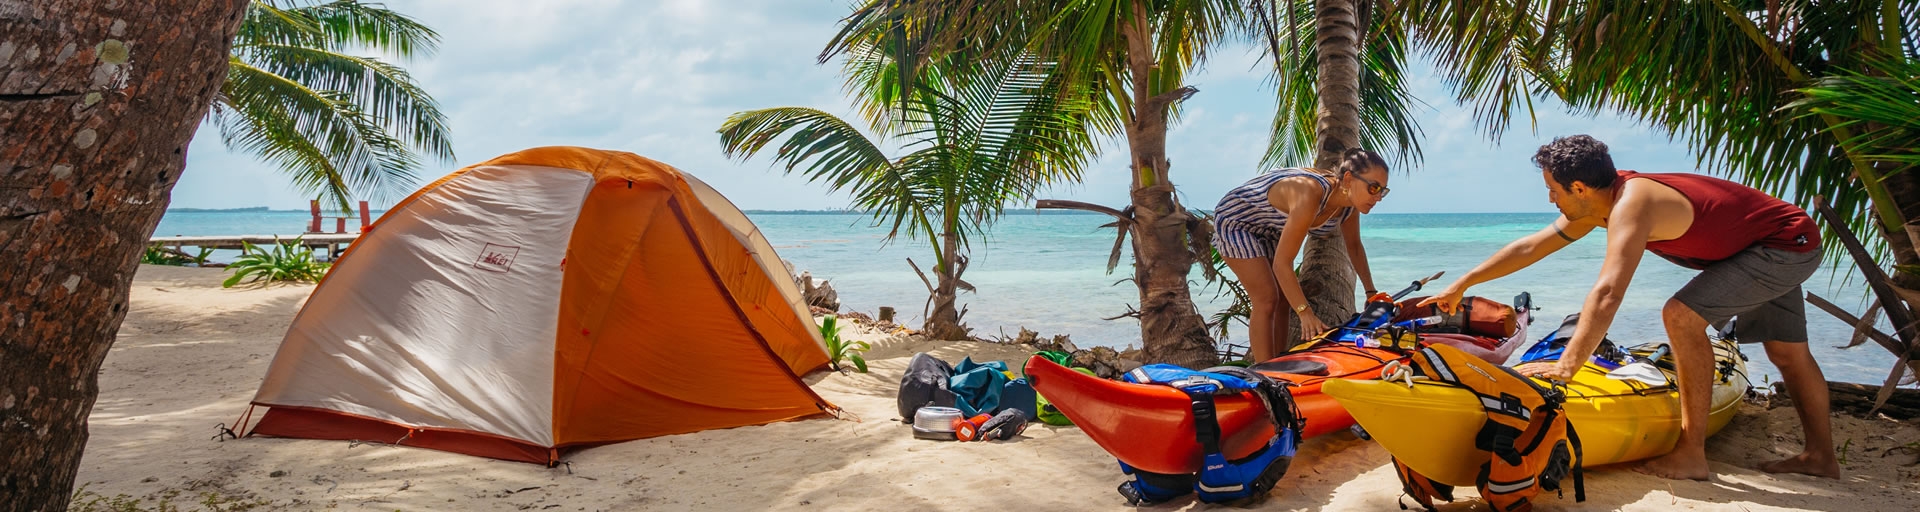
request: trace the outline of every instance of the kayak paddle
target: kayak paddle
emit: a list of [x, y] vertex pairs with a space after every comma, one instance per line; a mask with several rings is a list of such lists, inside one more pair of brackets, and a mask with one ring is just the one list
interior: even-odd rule
[[1650, 357], [1640, 358], [1628, 364], [1607, 373], [1607, 377], [1616, 380], [1633, 380], [1655, 386], [1667, 385], [1669, 380], [1665, 373], [1656, 367], [1653, 363], [1669, 354], [1671, 349], [1670, 345], [1662, 344]]

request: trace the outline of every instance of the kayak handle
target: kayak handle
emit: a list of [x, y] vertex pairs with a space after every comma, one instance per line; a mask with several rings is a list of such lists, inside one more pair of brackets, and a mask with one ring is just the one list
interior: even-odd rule
[[1670, 354], [1671, 350], [1671, 346], [1667, 344], [1661, 344], [1659, 348], [1648, 357], [1645, 360], [1650, 364], [1657, 364], [1659, 360]]
[[1381, 374], [1381, 380], [1388, 382], [1392, 382], [1396, 380], [1403, 380], [1409, 389], [1414, 386], [1413, 382], [1415, 378], [1410, 365], [1403, 364], [1401, 360], [1394, 360], [1388, 362], [1383, 368]]

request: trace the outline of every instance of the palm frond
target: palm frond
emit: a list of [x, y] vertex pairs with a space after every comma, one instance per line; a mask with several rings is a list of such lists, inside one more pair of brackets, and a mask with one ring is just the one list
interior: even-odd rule
[[315, 89], [234, 58], [229, 63], [229, 78], [223, 86], [221, 117], [217, 122], [228, 144], [259, 155], [288, 171], [301, 190], [327, 195], [343, 209], [349, 208], [352, 190], [371, 192], [378, 200], [404, 191], [414, 182], [419, 163], [403, 143], [386, 134], [378, 122], [343, 93]]
[[402, 59], [430, 56], [438, 50], [439, 36], [431, 28], [406, 15], [387, 9], [383, 5], [352, 0], [337, 0], [300, 6], [305, 2], [271, 1], [255, 1], [251, 5], [234, 44], [238, 47], [273, 44], [299, 46], [335, 51], [345, 51], [357, 48], [368, 48], [391, 54]]
[[1890, 172], [1903, 172], [1920, 163], [1920, 61], [1891, 59], [1871, 63], [1872, 74], [1848, 70], [1818, 80], [1811, 86], [1797, 90], [1805, 97], [1788, 105], [1787, 109], [1801, 117], [1831, 115], [1844, 121], [1835, 127], [1855, 129], [1855, 135], [1845, 144], [1864, 153], [1869, 160], [1894, 164]]
[[318, 48], [273, 44], [248, 47], [243, 57], [253, 66], [317, 90], [339, 91], [391, 132], [391, 136], [443, 162], [451, 162], [454, 157], [446, 118], [430, 95], [416, 83], [405, 69], [371, 58], [354, 56]]
[[[1318, 80], [1315, 17], [1308, 1], [1283, 7], [1291, 10], [1268, 12], [1268, 18], [1288, 26], [1286, 30], [1274, 29], [1274, 36], [1265, 50], [1275, 66], [1270, 77], [1276, 84], [1276, 111], [1262, 165], [1269, 167], [1286, 166], [1311, 161], [1317, 136], [1319, 98], [1314, 85]], [[1408, 88], [1403, 69], [1407, 56], [1408, 36], [1391, 24], [1397, 20], [1376, 12], [1368, 29], [1368, 43], [1361, 54], [1360, 83], [1361, 144], [1386, 156], [1395, 167], [1417, 165], [1424, 157], [1419, 142], [1422, 135], [1416, 117], [1417, 109], [1426, 106]]]
[[418, 151], [445, 163], [455, 159], [446, 119], [435, 102], [403, 68], [373, 58], [346, 54], [352, 49], [373, 49], [405, 58], [433, 53], [439, 36], [419, 22], [381, 6], [352, 0], [339, 0], [317, 4], [289, 1], [256, 1], [250, 5], [232, 47], [229, 76], [210, 115], [230, 147], [254, 153], [286, 170], [300, 190], [323, 195], [344, 210], [355, 193], [377, 200], [391, 198], [411, 189], [420, 166]]
[[812, 182], [825, 182], [830, 190], [850, 193], [856, 208], [874, 212], [877, 218], [892, 218], [895, 236], [903, 228], [911, 229], [919, 223], [918, 212], [929, 201], [923, 185], [908, 179], [913, 162], [905, 159], [898, 163], [889, 160], [875, 143], [845, 121], [825, 112], [809, 108], [782, 107], [740, 112], [730, 116], [719, 130], [723, 151], [729, 157], [745, 159], [758, 154], [777, 138], [788, 136], [774, 151], [773, 164], [784, 166], [789, 173], [797, 170]]

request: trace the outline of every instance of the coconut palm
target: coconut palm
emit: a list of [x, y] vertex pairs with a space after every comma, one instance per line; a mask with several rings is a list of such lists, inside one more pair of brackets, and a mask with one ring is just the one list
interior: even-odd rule
[[[1290, 15], [1300, 2], [1213, 0], [1179, 1], [1149, 0], [1019, 0], [983, 3], [958, 0], [871, 0], [855, 10], [822, 57], [856, 50], [870, 35], [892, 33], [913, 43], [900, 46], [899, 58], [909, 68], [963, 51], [996, 55], [1003, 47], [1016, 47], [1059, 64], [1059, 74], [1098, 93], [1092, 125], [1102, 136], [1123, 136], [1130, 154], [1130, 206], [1120, 209], [1067, 202], [1043, 202], [1041, 206], [1072, 207], [1115, 215], [1122, 239], [1133, 234], [1134, 282], [1141, 296], [1135, 316], [1140, 319], [1146, 360], [1191, 365], [1210, 365], [1216, 357], [1212, 338], [1191, 297], [1188, 278], [1195, 262], [1204, 259], [1211, 233], [1204, 220], [1181, 203], [1172, 183], [1166, 153], [1166, 135], [1180, 102], [1198, 91], [1184, 84], [1187, 76], [1203, 65], [1211, 51], [1229, 44], [1259, 42], [1275, 46], [1291, 32], [1275, 15], [1284, 4]], [[1359, 140], [1342, 140], [1313, 147], [1336, 154]], [[1357, 118], [1337, 109], [1327, 120], [1354, 117], [1348, 133], [1357, 133]], [[1404, 112], [1381, 115], [1408, 117]]]
[[405, 59], [432, 54], [438, 43], [438, 34], [417, 21], [376, 4], [342, 0], [313, 4], [263, 0], [250, 3], [232, 47], [227, 78], [208, 117], [229, 147], [252, 153], [285, 171], [301, 191], [322, 196], [345, 211], [355, 193], [381, 200], [411, 189], [423, 156], [446, 163], [454, 159], [445, 118], [434, 101], [402, 67], [375, 58], [348, 54], [357, 49], [377, 50]]
[[[1078, 180], [1093, 143], [1083, 125], [1088, 104], [1061, 90], [1066, 85], [1050, 64], [1029, 58], [987, 60], [951, 59], [915, 70], [891, 64], [886, 45], [869, 45], [849, 56], [849, 85], [864, 96], [897, 97], [896, 107], [869, 110], [881, 140], [867, 137], [850, 123], [814, 108], [784, 107], [740, 112], [731, 116], [719, 130], [724, 151], [730, 157], [749, 158], [783, 135], [791, 135], [774, 151], [773, 162], [852, 195], [855, 208], [873, 212], [876, 222], [890, 225], [889, 240], [903, 233], [911, 239], [925, 238], [933, 252], [935, 280], [920, 274], [930, 293], [923, 331], [938, 339], [965, 339], [969, 334], [956, 300], [958, 290], [974, 290], [963, 278], [969, 247], [1011, 202], [1027, 200], [1048, 184]], [[889, 136], [911, 153], [888, 158], [880, 144]], [[954, 65], [972, 68], [965, 74], [953, 73]]]

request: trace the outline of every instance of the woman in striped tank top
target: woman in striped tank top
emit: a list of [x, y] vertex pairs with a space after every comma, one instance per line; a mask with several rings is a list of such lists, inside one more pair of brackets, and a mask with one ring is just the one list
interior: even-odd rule
[[1376, 153], [1362, 149], [1350, 149], [1343, 155], [1337, 168], [1330, 172], [1313, 169], [1291, 168], [1277, 169], [1261, 175], [1228, 192], [1215, 209], [1213, 243], [1246, 290], [1252, 303], [1249, 324], [1251, 358], [1257, 363], [1282, 354], [1291, 316], [1300, 317], [1302, 334], [1312, 335], [1329, 329], [1310, 309], [1294, 270], [1294, 262], [1307, 234], [1326, 235], [1340, 229], [1352, 266], [1368, 295], [1375, 290], [1358, 230], [1358, 220], [1353, 212], [1368, 213], [1388, 192], [1388, 166]]

